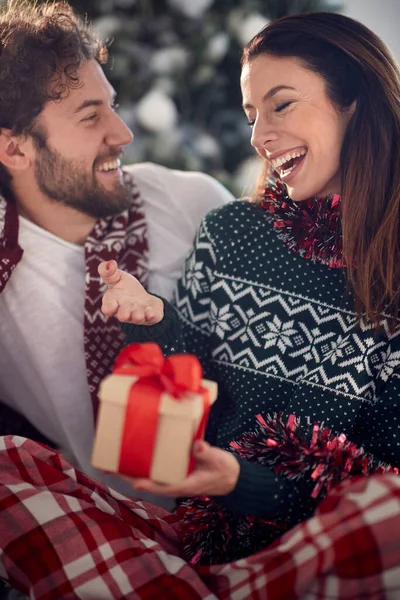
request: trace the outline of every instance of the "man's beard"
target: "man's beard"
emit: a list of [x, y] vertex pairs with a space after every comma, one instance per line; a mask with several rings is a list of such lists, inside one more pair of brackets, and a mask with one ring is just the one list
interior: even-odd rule
[[[35, 162], [35, 175], [39, 189], [50, 199], [63, 205], [68, 206], [97, 219], [117, 215], [130, 206], [131, 199], [127, 190], [121, 181], [117, 181], [112, 191], [107, 190], [104, 186], [95, 180], [94, 170], [89, 174], [78, 161], [67, 159], [47, 145], [46, 139], [39, 133], [35, 132], [34, 137], [37, 150], [37, 156]], [[120, 156], [120, 152], [114, 151], [114, 153], [98, 157], [95, 163], [103, 162], [116, 159]]]

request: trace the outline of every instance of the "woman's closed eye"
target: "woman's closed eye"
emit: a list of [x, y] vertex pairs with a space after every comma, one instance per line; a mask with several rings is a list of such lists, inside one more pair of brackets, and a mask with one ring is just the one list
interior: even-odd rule
[[286, 108], [290, 106], [293, 102], [291, 101], [287, 101], [280, 104], [275, 108], [275, 112], [277, 113], [281, 112]]
[[[282, 112], [291, 105], [293, 104], [293, 101], [285, 101], [278, 105], [277, 106], [274, 110], [275, 113], [279, 113]], [[248, 118], [247, 124], [251, 127], [253, 127], [255, 123], [255, 119], [252, 119]]]

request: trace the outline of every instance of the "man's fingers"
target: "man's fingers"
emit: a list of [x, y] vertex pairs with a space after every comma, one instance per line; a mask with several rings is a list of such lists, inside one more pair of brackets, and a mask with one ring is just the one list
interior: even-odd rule
[[114, 285], [119, 281], [121, 277], [121, 273], [118, 268], [118, 266], [115, 260], [111, 260], [109, 261], [105, 261], [100, 263], [98, 267], [98, 272], [100, 276], [106, 285], [111, 286], [109, 285]]

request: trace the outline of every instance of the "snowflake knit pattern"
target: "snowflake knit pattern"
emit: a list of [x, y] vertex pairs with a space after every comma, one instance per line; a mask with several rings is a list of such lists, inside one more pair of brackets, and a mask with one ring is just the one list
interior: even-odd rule
[[[391, 334], [385, 318], [378, 334], [370, 326], [357, 322], [352, 295], [346, 292], [345, 271], [312, 262], [285, 247], [273, 228], [273, 216], [257, 205], [244, 201], [237, 201], [211, 212], [204, 220], [177, 292], [176, 303], [180, 316], [185, 350], [199, 355], [207, 377], [217, 380], [219, 387], [219, 397], [211, 413], [207, 434], [209, 441], [221, 447], [229, 448], [229, 443], [255, 428], [255, 415], [282, 411], [285, 415], [295, 414], [305, 432], [316, 422], [348, 437], [380, 460], [400, 465], [399, 405], [400, 401], [400, 326]], [[263, 486], [262, 466], [242, 463], [241, 474], [236, 490], [222, 501], [236, 510], [250, 514], [263, 514], [268, 488]], [[312, 509], [309, 502], [300, 505], [294, 484], [290, 493], [282, 482], [276, 489], [276, 510], [288, 521], [302, 519]]]

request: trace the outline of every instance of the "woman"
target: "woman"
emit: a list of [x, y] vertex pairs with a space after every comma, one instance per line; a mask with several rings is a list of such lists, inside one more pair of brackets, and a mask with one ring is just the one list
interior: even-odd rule
[[[228, 537], [242, 526], [238, 552], [243, 555], [266, 545], [270, 539], [311, 515], [323, 494], [346, 473], [388, 470], [400, 464], [400, 440], [398, 435], [400, 330], [398, 323], [399, 281], [398, 211], [400, 184], [398, 147], [400, 82], [397, 66], [382, 42], [361, 24], [339, 15], [318, 13], [288, 17], [267, 25], [244, 49], [242, 76], [243, 105], [252, 130], [252, 144], [263, 159], [264, 170], [253, 202], [239, 201], [210, 213], [203, 222], [177, 293], [178, 325], [173, 307], [149, 294], [129, 275], [118, 270], [115, 263], [101, 264], [100, 272], [108, 286], [102, 310], [121, 319], [128, 341], [156, 340], [167, 353], [184, 350], [198, 354], [207, 376], [218, 381], [220, 393], [207, 426], [207, 441], [196, 446], [197, 469], [181, 486], [161, 486], [146, 480], [135, 480], [136, 488], [173, 496], [212, 496], [212, 504], [187, 504], [187, 514], [198, 516], [208, 510], [229, 523]], [[363, 515], [382, 489], [394, 500], [399, 494], [397, 478], [387, 475], [334, 489], [317, 510], [317, 516], [287, 533], [276, 545], [245, 561], [222, 569], [200, 571], [213, 592], [235, 598], [238, 569], [247, 569], [246, 586], [236, 597], [250, 597], [253, 589], [269, 598], [299, 598], [312, 589], [321, 598], [328, 593], [327, 582], [334, 583], [339, 597], [368, 598], [398, 584], [385, 573], [394, 573], [400, 544], [390, 536], [400, 518], [399, 510], [393, 510], [383, 536], [374, 519]], [[23, 467], [29, 460], [35, 464], [22, 478], [30, 480], [28, 509], [46, 530], [46, 547], [49, 539], [64, 565], [72, 550], [61, 543], [47, 522], [69, 517], [68, 524], [92, 529], [85, 558], [73, 561], [74, 567], [92, 582], [91, 569], [98, 565], [98, 541], [92, 536], [96, 524], [101, 533], [102, 556], [117, 538], [121, 552], [129, 545], [128, 557], [143, 556], [154, 546], [164, 548], [170, 558], [159, 558], [170, 575], [181, 569], [186, 586], [191, 576], [187, 564], [172, 562], [171, 517], [117, 497], [81, 475], [78, 482], [57, 455], [20, 441], [21, 450], [6, 438], [5, 451], [13, 460], [6, 496], [9, 507], [18, 504], [26, 490], [19, 481]], [[337, 469], [325, 468], [322, 479], [308, 457], [316, 442], [321, 443], [328, 427], [334, 432], [323, 449], [328, 459], [341, 456], [344, 433], [351, 441], [348, 463]], [[356, 535], [360, 528], [348, 528], [358, 493], [360, 521], [371, 526], [351, 555], [346, 531]], [[46, 485], [50, 509], [41, 514], [34, 502], [43, 492], [38, 481]], [[371, 561], [362, 573], [360, 553], [368, 538]], [[287, 551], [286, 561], [277, 586], [271, 573]], [[255, 447], [264, 449], [267, 437], [275, 441], [276, 453], [255, 452]], [[70, 510], [77, 498], [86, 518], [74, 518]], [[118, 569], [132, 582], [131, 568], [117, 558]], [[288, 564], [300, 565], [301, 577], [288, 577]], [[98, 520], [101, 507], [107, 515], [107, 528]], [[7, 532], [7, 549], [15, 543], [15, 534]], [[301, 539], [301, 548], [296, 556], [288, 551]], [[297, 430], [301, 432], [289, 453], [288, 444]], [[337, 499], [344, 488], [350, 496], [341, 503]], [[132, 539], [142, 542], [132, 554]], [[231, 544], [224, 557], [236, 556]], [[24, 589], [36, 589], [31, 577]], [[266, 177], [271, 167], [277, 183]], [[143, 595], [118, 597], [152, 597], [147, 588]], [[211, 549], [200, 542], [200, 550], [205, 554]], [[393, 551], [386, 556], [384, 539]], [[335, 534], [326, 533], [334, 523]], [[70, 486], [73, 501], [67, 501]]]
[[[164, 317], [161, 301], [142, 292], [134, 279], [116, 270], [115, 263], [99, 270], [110, 287], [104, 298], [104, 312], [131, 323], [142, 322], [141, 306], [149, 304], [148, 338], [163, 343], [166, 353], [184, 349], [200, 357], [206, 376], [219, 382], [220, 393], [208, 426], [207, 438], [212, 447], [205, 447], [212, 463], [189, 477], [180, 487], [167, 488], [146, 480], [135, 482], [140, 489], [175, 496], [209, 495], [237, 513], [258, 516], [288, 527], [310, 515], [315, 506], [310, 468], [297, 470], [295, 479], [277, 475], [271, 465], [259, 464], [227, 452], [231, 443], [256, 427], [256, 415], [294, 414], [305, 436], [314, 423], [345, 435], [370, 455], [371, 465], [379, 463], [400, 464], [400, 378], [400, 327], [398, 323], [400, 284], [399, 209], [400, 194], [399, 145], [400, 121], [400, 86], [397, 66], [382, 42], [361, 24], [340, 15], [318, 13], [289, 17], [268, 25], [244, 49], [241, 83], [244, 109], [252, 129], [251, 142], [265, 163], [254, 202], [236, 202], [211, 212], [204, 221], [177, 292], [176, 306], [180, 315], [182, 337], [176, 336], [176, 327], [165, 327], [174, 314], [168, 306]], [[144, 338], [146, 332], [131, 325], [124, 328], [129, 342]], [[280, 182], [273, 186], [266, 176], [270, 167]], [[242, 447], [242, 457], [251, 451]]]

